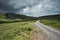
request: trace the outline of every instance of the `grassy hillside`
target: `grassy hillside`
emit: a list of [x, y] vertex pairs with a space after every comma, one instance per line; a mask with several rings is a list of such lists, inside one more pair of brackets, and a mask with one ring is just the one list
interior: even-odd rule
[[36, 17], [31, 17], [23, 15], [16, 14], [12, 13], [5, 13], [7, 14], [0, 13], [0, 23], [8, 23], [15, 22], [19, 22], [30, 21], [36, 21], [34, 20], [35, 18]]
[[45, 16], [40, 18], [40, 22], [45, 24], [46, 25], [53, 27], [60, 30], [60, 15], [52, 15], [50, 16]]
[[24, 19], [16, 19], [12, 20], [10, 19], [6, 19], [6, 17], [2, 14], [0, 14], [0, 40], [32, 40], [30, 39], [34, 36], [33, 35], [36, 31], [34, 27], [33, 27], [31, 23], [35, 21], [36, 20], [30, 20], [26, 19], [22, 20]]

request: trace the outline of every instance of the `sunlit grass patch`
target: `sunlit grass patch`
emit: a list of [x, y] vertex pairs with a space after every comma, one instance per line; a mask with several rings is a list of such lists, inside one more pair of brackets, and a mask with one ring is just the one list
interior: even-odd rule
[[31, 22], [14, 22], [16, 23], [11, 22], [13, 23], [8, 23], [0, 24], [0, 40], [31, 40], [32, 35], [35, 33], [34, 27], [29, 23]]
[[[41, 19], [40, 22], [46, 25], [50, 25], [49, 26], [60, 30], [60, 21], [59, 21], [56, 19], [57, 20], [53, 19]], [[59, 18], [59, 20], [60, 20], [60, 19]]]

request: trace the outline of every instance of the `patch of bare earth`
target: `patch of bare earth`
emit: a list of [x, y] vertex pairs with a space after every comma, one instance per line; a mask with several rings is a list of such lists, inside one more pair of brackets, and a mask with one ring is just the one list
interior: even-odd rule
[[51, 40], [49, 36], [41, 30], [38, 28], [36, 28], [37, 31], [36, 32], [33, 36], [32, 40]]

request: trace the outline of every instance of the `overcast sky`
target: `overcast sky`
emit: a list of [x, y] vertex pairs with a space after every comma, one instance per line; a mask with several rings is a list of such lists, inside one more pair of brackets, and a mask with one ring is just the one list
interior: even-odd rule
[[13, 12], [18, 14], [22, 14], [30, 16], [35, 16], [35, 17], [47, 15], [60, 14], [60, 0], [0, 0], [0, 11], [5, 12]]

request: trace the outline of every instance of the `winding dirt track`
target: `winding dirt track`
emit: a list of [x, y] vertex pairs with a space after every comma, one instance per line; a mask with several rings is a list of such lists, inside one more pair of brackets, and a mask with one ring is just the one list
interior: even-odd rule
[[45, 32], [50, 38], [50, 40], [60, 40], [60, 31], [56, 30], [45, 25], [40, 23], [39, 21], [36, 21], [34, 24], [41, 30]]

